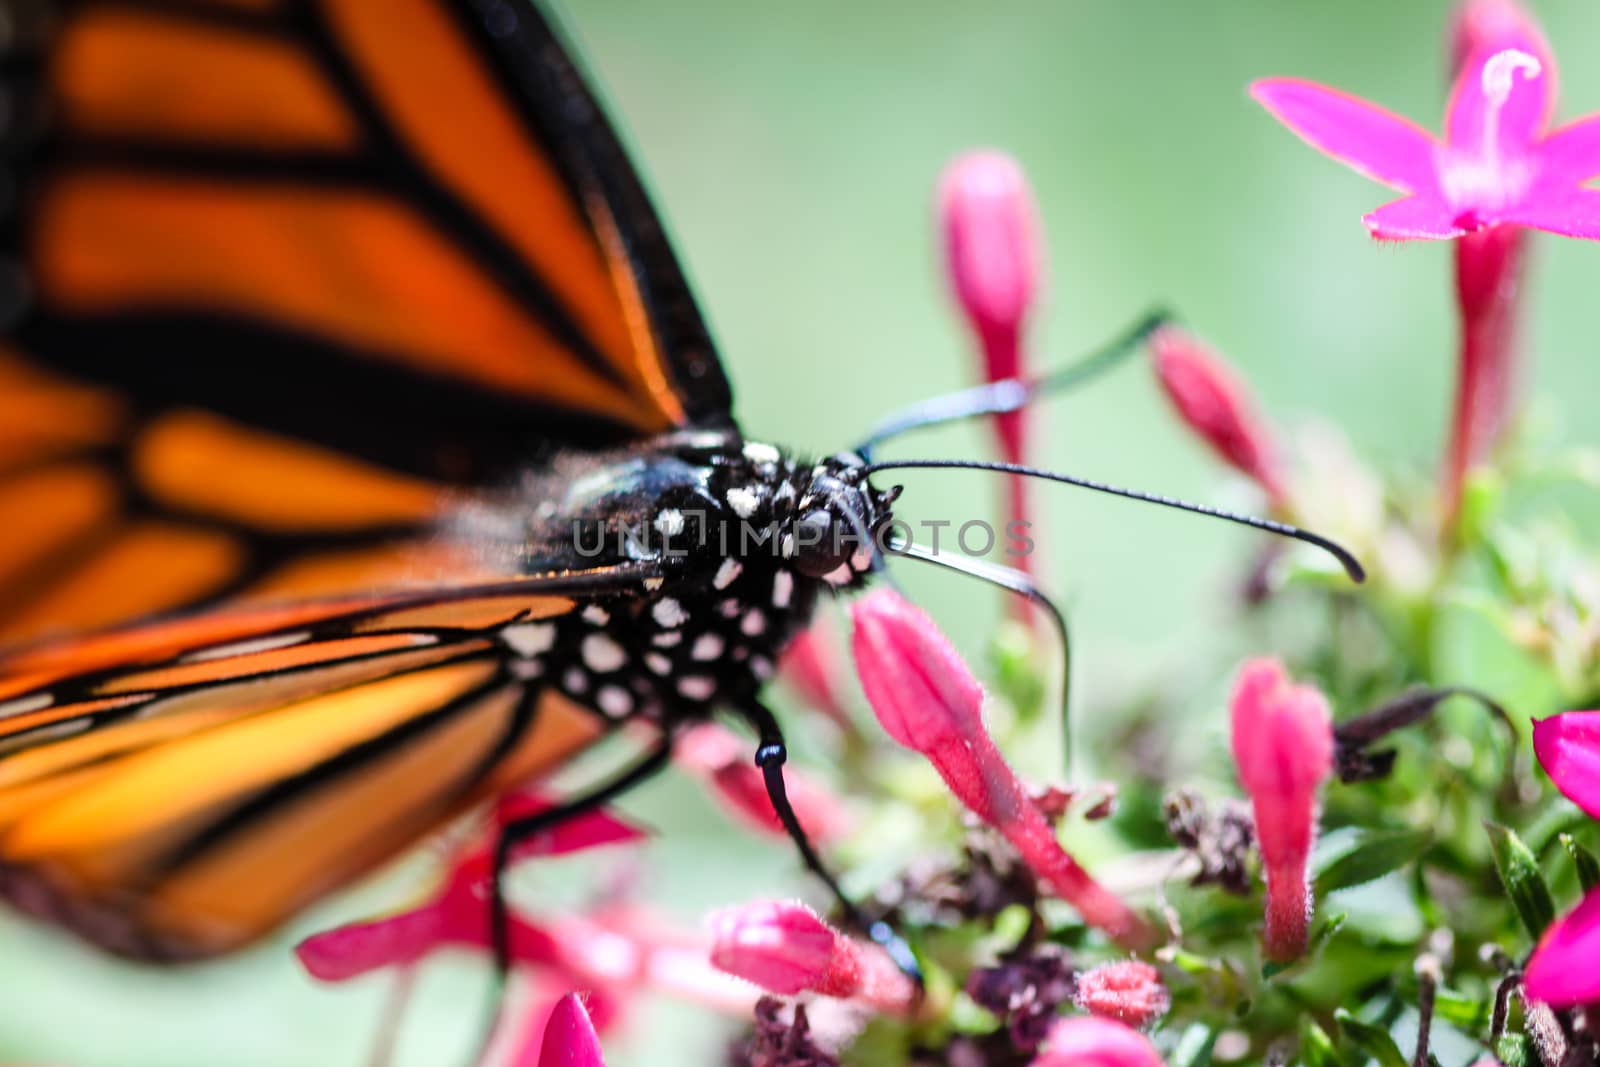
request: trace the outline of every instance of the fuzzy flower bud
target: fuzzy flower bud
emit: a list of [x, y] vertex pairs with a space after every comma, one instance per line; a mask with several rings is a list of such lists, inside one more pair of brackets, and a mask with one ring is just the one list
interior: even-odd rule
[[[983, 352], [983, 378], [989, 382], [1022, 377], [1026, 372], [1024, 330], [1038, 288], [1041, 258], [1038, 218], [1032, 194], [1020, 165], [1008, 155], [992, 151], [974, 151], [958, 157], [946, 167], [939, 184], [939, 213], [951, 286]], [[998, 414], [994, 423], [1003, 460], [1018, 464], [1027, 462], [1027, 410]], [[1026, 522], [1031, 514], [1028, 483], [1020, 475], [1007, 478], [1007, 515], [1011, 522]], [[1026, 601], [1012, 601], [1024, 622], [1032, 617], [1032, 606]], [[1030, 569], [1030, 555], [1017, 560], [1024, 569]]]
[[1030, 1067], [1163, 1067], [1162, 1060], [1153, 1045], [1144, 1035], [1124, 1024], [1113, 1020], [1090, 1016], [1066, 1018], [1057, 1023], [1053, 1029], [1043, 1051], [1032, 1061]]
[[1528, 997], [1556, 1008], [1600, 1003], [1600, 968], [1594, 967], [1594, 961], [1600, 954], [1600, 888], [1589, 892], [1575, 909], [1555, 922], [1546, 930], [1525, 971], [1524, 988]]
[[537, 1067], [605, 1067], [604, 1057], [596, 1030], [579, 996], [575, 993], [569, 993], [561, 998], [554, 1007], [544, 1030]]
[[1279, 464], [1276, 445], [1266, 424], [1257, 417], [1249, 391], [1235, 371], [1209, 348], [1184, 330], [1168, 325], [1153, 332], [1148, 343], [1157, 380], [1183, 421], [1225, 462], [1261, 485], [1275, 505], [1285, 501], [1286, 490]]
[[895, 741], [927, 757], [955, 796], [970, 810], [1002, 834], [1044, 884], [1078, 909], [1086, 921], [1128, 947], [1143, 947], [1152, 936], [1148, 926], [1125, 903], [1097, 882], [1062, 848], [1047, 820], [997, 749], [982, 720], [983, 693], [976, 679], [931, 619], [890, 589], [879, 589], [852, 604], [854, 654], [865, 693], [880, 723]]
[[711, 959], [715, 967], [780, 996], [793, 996], [805, 991], [842, 999], [858, 999], [883, 1012], [906, 1013], [915, 1005], [919, 993], [914, 982], [897, 968], [889, 956], [875, 946], [860, 943], [832, 928], [802, 904], [789, 902], [758, 902], [723, 911], [712, 918], [713, 938]]
[[1305, 950], [1311, 909], [1306, 870], [1316, 831], [1318, 790], [1333, 768], [1334, 742], [1327, 700], [1314, 687], [1293, 685], [1280, 663], [1269, 658], [1249, 662], [1239, 672], [1232, 699], [1232, 748], [1239, 778], [1251, 800], [1267, 885], [1265, 945], [1267, 957], [1284, 963], [1298, 958]]
[[1164, 1015], [1170, 1007], [1170, 997], [1158, 970], [1149, 964], [1135, 960], [1125, 960], [1102, 965], [1077, 976], [1074, 1000], [1079, 1007], [1093, 1015], [1116, 1020], [1134, 1027], [1145, 1028]]
[[839, 674], [836, 651], [831, 641], [832, 631], [818, 619], [792, 639], [780, 660], [779, 674], [795, 694], [808, 706], [823, 713], [843, 730], [850, 731], [853, 727], [839, 692]]
[[1533, 742], [1538, 761], [1560, 791], [1590, 816], [1600, 820], [1600, 711], [1573, 711], [1535, 721], [1533, 725]]

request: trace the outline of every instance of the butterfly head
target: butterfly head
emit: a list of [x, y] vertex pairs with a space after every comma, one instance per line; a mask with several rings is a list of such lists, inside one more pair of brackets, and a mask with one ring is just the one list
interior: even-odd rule
[[891, 507], [899, 492], [898, 486], [886, 491], [876, 490], [862, 474], [866, 462], [855, 453], [838, 453], [819, 462], [801, 477], [805, 484], [781, 534], [780, 549], [793, 568], [802, 575], [840, 587], [859, 585], [880, 563], [882, 538], [892, 519]]

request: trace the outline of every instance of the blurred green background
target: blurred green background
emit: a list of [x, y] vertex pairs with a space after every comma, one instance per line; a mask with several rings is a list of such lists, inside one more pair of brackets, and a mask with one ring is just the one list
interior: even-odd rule
[[[836, 451], [894, 406], [970, 383], [975, 363], [938, 271], [930, 192], [942, 164], [964, 148], [993, 145], [1017, 155], [1033, 179], [1049, 244], [1047, 297], [1033, 338], [1040, 366], [1067, 360], [1118, 331], [1153, 303], [1170, 304], [1244, 370], [1270, 416], [1287, 424], [1313, 416], [1342, 426], [1368, 460], [1429, 478], [1445, 431], [1452, 373], [1453, 329], [1447, 246], [1375, 246], [1358, 220], [1389, 194], [1303, 146], [1246, 99], [1245, 84], [1264, 74], [1293, 74], [1336, 84], [1436, 127], [1443, 107], [1445, 0], [1210, 0], [1093, 0], [747, 3], [724, 0], [570, 0], [570, 22], [641, 156], [721, 343], [747, 432], [810, 451]], [[294, 936], [402, 899], [407, 880], [394, 878], [312, 915], [296, 931], [241, 960], [178, 973], [142, 970], [100, 960], [54, 933], [11, 922], [0, 928], [0, 1062], [114, 1067], [363, 1063], [386, 984], [381, 978], [329, 990], [301, 978], [287, 950]], [[1040, 537], [1055, 588], [1071, 607], [1078, 650], [1078, 691], [1088, 715], [1158, 678], [1193, 687], [1192, 712], [1218, 722], [1217, 677], [1188, 678], [1185, 667], [1229, 637], [1214, 634], [1253, 538], [1232, 528], [1065, 490], [1041, 492]], [[1175, 426], [1139, 365], [1039, 413], [1047, 463], [1084, 475], [1229, 505], [1256, 504]], [[644, 895], [686, 916], [757, 893], [810, 892], [785, 848], [730, 827], [693, 788], [672, 780], [624, 804], [664, 833], [649, 852]], [[1600, 290], [1600, 248], [1540, 236], [1530, 282], [1533, 419], [1568, 440], [1600, 443], [1594, 295]], [[484, 967], [445, 962], [428, 969], [402, 1043], [401, 1064], [458, 1063], [482, 1009]], [[1600, 6], [1589, 0], [1536, 3], [1561, 65], [1562, 117], [1600, 108]], [[693, 1008], [653, 1006], [636, 1016], [615, 1063], [716, 1063], [721, 1036]], [[903, 584], [976, 657], [998, 604], [988, 589], [912, 570]], [[908, 476], [907, 517], [968, 518], [1000, 488], [982, 474]], [[977, 456], [987, 436], [962, 429], [907, 440], [897, 455]], [[551, 899], [573, 899], [558, 866], [533, 876]]]

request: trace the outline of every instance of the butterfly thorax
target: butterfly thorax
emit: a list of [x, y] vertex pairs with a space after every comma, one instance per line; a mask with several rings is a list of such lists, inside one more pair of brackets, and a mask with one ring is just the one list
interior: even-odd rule
[[[561, 458], [552, 467], [528, 474], [520, 487], [515, 552], [517, 569], [528, 575], [599, 567], [639, 573], [639, 586], [598, 598], [563, 618], [508, 626], [503, 638], [520, 656], [517, 669], [618, 720], [641, 716], [670, 722], [703, 716], [710, 708], [748, 698], [772, 675], [777, 654], [810, 617], [821, 593], [860, 586], [874, 569], [876, 539], [887, 526], [894, 492], [879, 492], [854, 473], [862, 460], [846, 453], [813, 463], [791, 457], [772, 445], [744, 440], [734, 432], [700, 431], [673, 434], [624, 451]], [[504, 517], [496, 541], [510, 544]]]

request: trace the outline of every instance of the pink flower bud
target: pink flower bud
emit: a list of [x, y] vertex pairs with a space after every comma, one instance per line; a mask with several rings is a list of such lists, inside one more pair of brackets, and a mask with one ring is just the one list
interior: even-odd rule
[[829, 639], [832, 635], [831, 629], [819, 618], [796, 636], [784, 652], [779, 665], [779, 674], [800, 699], [809, 706], [824, 713], [844, 731], [854, 729], [839, 692], [839, 672], [836, 652]]
[[1156, 968], [1142, 961], [1126, 960], [1106, 964], [1078, 975], [1074, 996], [1075, 1003], [1082, 1009], [1094, 1015], [1115, 1020], [1139, 1028], [1147, 1027], [1166, 1013], [1170, 1006], [1170, 996]]
[[1559, 919], [1546, 930], [1525, 971], [1524, 988], [1529, 998], [1559, 1008], [1600, 1002], [1600, 968], [1593, 963], [1600, 954], [1600, 888], [1590, 891], [1574, 910]]
[[1311, 905], [1307, 881], [1307, 865], [1316, 830], [1318, 789], [1333, 769], [1333, 740], [1329, 708], [1323, 695], [1313, 687], [1293, 685], [1279, 662], [1268, 658], [1247, 662], [1239, 673], [1232, 699], [1232, 747], [1238, 775], [1251, 800], [1267, 884], [1265, 947], [1269, 958], [1283, 963], [1300, 957], [1306, 946]]
[[[754, 764], [752, 744], [716, 724], [706, 724], [684, 732], [675, 748], [676, 763], [708, 786], [712, 795], [732, 817], [752, 829], [778, 838], [787, 835], [768, 797], [763, 772]], [[825, 842], [835, 838], [849, 827], [849, 818], [841, 801], [817, 780], [791, 768], [785, 768], [785, 779], [789, 800], [801, 825], [815, 842]]]
[[1275, 505], [1284, 502], [1286, 494], [1275, 443], [1266, 425], [1256, 415], [1247, 387], [1232, 369], [1202, 342], [1175, 326], [1165, 326], [1153, 332], [1148, 343], [1155, 372], [1160, 385], [1184, 422], [1224, 461], [1262, 486]]
[[905, 1013], [913, 1007], [919, 994], [914, 982], [901, 972], [882, 949], [855, 941], [831, 927], [802, 904], [787, 902], [758, 902], [723, 911], [713, 917], [712, 963], [723, 971], [746, 980], [774, 994], [790, 997], [806, 991], [843, 999], [858, 999], [883, 1012]]
[[939, 204], [949, 277], [961, 307], [983, 345], [987, 381], [1017, 377], [1021, 372], [1020, 336], [1038, 285], [1040, 259], [1036, 213], [1026, 178], [1015, 160], [999, 152], [979, 151], [959, 156], [945, 169], [939, 184]]
[[878, 589], [857, 600], [851, 608], [854, 621], [853, 648], [865, 694], [880, 723], [895, 741], [927, 757], [957, 799], [1011, 842], [1026, 863], [1054, 892], [1075, 906], [1086, 920], [1128, 947], [1143, 947], [1152, 936], [1149, 927], [1122, 901], [1098, 883], [1060, 846], [1050, 825], [996, 747], [982, 720], [983, 691], [955, 650], [927, 616], [890, 589]]
[[1561, 792], [1592, 817], [1600, 819], [1600, 711], [1572, 711], [1535, 721], [1533, 725], [1533, 742], [1538, 761]]
[[605, 1067], [604, 1057], [598, 1036], [582, 1001], [576, 993], [569, 993], [557, 1003], [544, 1030], [538, 1067]]
[[[993, 151], [976, 151], [959, 156], [946, 167], [939, 184], [939, 211], [951, 285], [981, 347], [984, 379], [990, 382], [1025, 376], [1024, 326], [1035, 298], [1040, 272], [1039, 228], [1032, 194], [1020, 165], [1012, 157]], [[1026, 410], [998, 414], [995, 424], [1002, 459], [1019, 465], [1027, 460], [1027, 414]], [[1028, 482], [1015, 474], [1007, 479], [1007, 518], [1012, 522], [1027, 522], [1031, 513]], [[1030, 601], [1012, 600], [1018, 618], [1028, 622], [1034, 615]], [[1022, 568], [1031, 570], [1032, 556], [1017, 559]]]
[[1041, 1054], [1032, 1061], [1031, 1067], [1163, 1067], [1161, 1058], [1151, 1043], [1144, 1035], [1124, 1024], [1113, 1020], [1090, 1016], [1065, 1018], [1055, 1024]]

